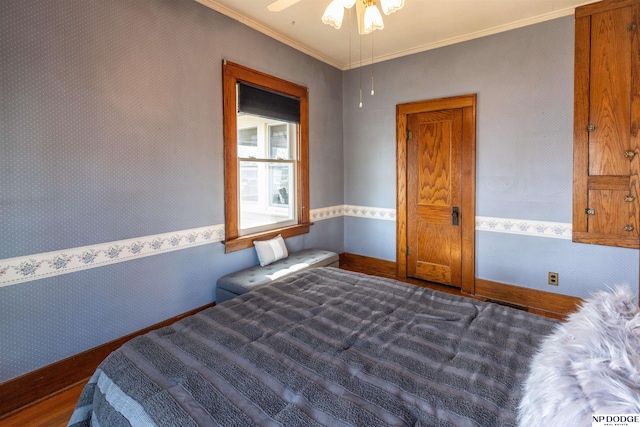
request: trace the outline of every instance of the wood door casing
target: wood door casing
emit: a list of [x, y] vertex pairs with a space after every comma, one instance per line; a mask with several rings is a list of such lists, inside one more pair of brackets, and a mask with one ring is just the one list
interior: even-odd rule
[[[460, 207], [459, 216], [460, 248], [459, 252], [460, 260], [460, 286], [462, 292], [474, 294], [475, 290], [475, 138], [476, 116], [476, 94], [429, 100], [396, 105], [396, 144], [397, 166], [397, 202], [396, 229], [397, 233], [396, 252], [396, 275], [402, 279], [407, 278], [408, 267], [407, 258], [408, 243], [407, 239], [408, 217], [408, 159], [410, 155], [407, 138], [408, 120], [411, 114], [437, 111], [461, 109], [462, 134], [461, 139], [462, 143], [460, 153], [461, 175], [459, 179], [460, 185]], [[450, 209], [447, 216], [451, 218]]]
[[461, 265], [460, 254], [461, 238], [460, 227], [452, 224], [452, 208], [460, 208], [460, 177], [461, 173], [460, 152], [462, 133], [462, 109], [448, 110], [410, 114], [407, 119], [408, 128], [412, 136], [407, 139], [408, 160], [407, 165], [407, 242], [411, 250], [407, 257], [407, 276], [449, 285], [461, 287]]

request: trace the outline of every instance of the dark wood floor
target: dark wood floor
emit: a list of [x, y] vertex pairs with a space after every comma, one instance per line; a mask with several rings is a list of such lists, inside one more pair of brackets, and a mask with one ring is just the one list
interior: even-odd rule
[[[47, 398], [33, 404], [0, 419], [0, 427], [21, 427], [25, 426], [36, 427], [62, 427], [66, 426], [72, 414], [80, 394], [88, 379], [59, 392], [55, 393]], [[411, 284], [427, 287], [454, 294], [462, 295], [458, 289], [448, 286], [415, 280], [408, 280]], [[345, 266], [343, 268], [356, 271], [356, 269]]]
[[86, 382], [84, 381], [57, 393], [41, 401], [20, 410], [0, 420], [0, 427], [22, 427], [26, 426], [35, 427], [62, 427], [66, 426], [74, 410], [77, 401]]

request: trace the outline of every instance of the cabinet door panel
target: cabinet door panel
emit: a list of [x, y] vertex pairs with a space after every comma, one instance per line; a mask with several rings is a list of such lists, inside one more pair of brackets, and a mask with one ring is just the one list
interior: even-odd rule
[[[595, 214], [588, 216], [588, 232], [624, 236], [638, 236], [638, 230], [637, 219], [635, 216], [635, 204], [624, 201], [628, 191], [609, 190], [589, 190], [589, 206], [594, 210]], [[632, 231], [625, 231], [625, 226], [633, 226]]]
[[591, 22], [590, 101], [590, 124], [595, 126], [595, 130], [589, 133], [589, 175], [630, 175], [630, 162], [625, 156], [625, 152], [630, 150], [631, 92], [631, 48], [634, 32], [627, 30], [628, 25], [632, 23], [634, 18], [632, 6], [592, 15]]
[[576, 8], [575, 15], [574, 155], [573, 162], [574, 173], [573, 214], [573, 241], [577, 242], [635, 248], [640, 246], [640, 161], [640, 0], [603, 0]]

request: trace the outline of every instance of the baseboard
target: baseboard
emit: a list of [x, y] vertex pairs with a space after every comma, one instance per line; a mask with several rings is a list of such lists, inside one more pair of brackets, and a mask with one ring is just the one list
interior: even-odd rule
[[397, 276], [396, 271], [396, 264], [395, 262], [349, 253], [340, 253], [339, 258], [340, 268], [351, 269], [375, 273], [383, 276], [395, 278]]
[[[526, 288], [515, 285], [475, 278], [475, 292], [472, 296], [483, 300], [495, 302], [549, 317], [563, 319], [569, 314], [577, 310], [578, 305], [583, 301], [579, 298]], [[341, 268], [351, 269], [396, 278], [396, 266], [395, 262], [349, 253], [340, 253], [340, 264]]]
[[15, 411], [29, 405], [37, 402], [53, 394], [64, 390], [90, 377], [103, 359], [126, 342], [137, 336], [171, 324], [183, 318], [213, 306], [215, 302], [184, 313], [128, 335], [28, 373], [0, 384], [0, 420]]
[[584, 301], [580, 298], [543, 291], [521, 287], [509, 284], [481, 279], [475, 278], [475, 296], [491, 301], [501, 302], [526, 307], [527, 311], [552, 317], [563, 319], [571, 313], [576, 311], [579, 305]]

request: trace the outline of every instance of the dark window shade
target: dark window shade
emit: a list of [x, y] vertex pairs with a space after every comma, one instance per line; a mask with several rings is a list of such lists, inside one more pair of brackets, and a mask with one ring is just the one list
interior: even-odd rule
[[300, 99], [284, 95], [252, 86], [242, 83], [238, 83], [238, 112], [251, 114], [263, 117], [294, 123], [300, 123]]

